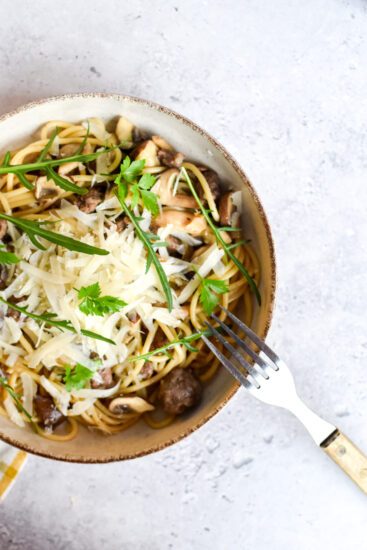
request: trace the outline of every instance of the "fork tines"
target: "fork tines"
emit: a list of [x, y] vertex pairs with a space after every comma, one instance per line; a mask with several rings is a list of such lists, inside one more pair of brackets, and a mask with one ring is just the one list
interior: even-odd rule
[[[239, 382], [248, 388], [252, 386], [260, 388], [259, 378], [269, 379], [268, 369], [278, 370], [278, 363], [280, 360], [276, 354], [245, 324], [228, 310], [221, 306], [221, 309], [226, 313], [228, 317], [240, 331], [244, 332], [250, 343], [255, 345], [264, 355], [262, 356], [255, 351], [228, 326], [216, 315], [212, 313], [211, 317], [219, 328], [214, 327], [207, 320], [205, 323], [215, 337], [231, 355], [237, 362], [237, 364], [230, 360], [205, 336], [202, 337], [206, 344], [213, 353]], [[245, 354], [235, 347], [225, 338], [220, 330], [226, 333]]]

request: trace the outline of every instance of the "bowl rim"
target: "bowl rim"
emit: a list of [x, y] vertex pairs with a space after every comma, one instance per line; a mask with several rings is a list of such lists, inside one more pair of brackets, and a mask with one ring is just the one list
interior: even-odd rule
[[[43, 104], [72, 99], [104, 98], [141, 104], [173, 117], [199, 134], [209, 141], [225, 158], [247, 186], [263, 224], [270, 256], [270, 273], [269, 306], [266, 316], [264, 328], [260, 337], [265, 338], [269, 330], [273, 315], [275, 303], [275, 296], [277, 283], [276, 272], [276, 259], [273, 239], [269, 223], [264, 209], [256, 191], [243, 169], [235, 159], [219, 141], [190, 119], [173, 110], [153, 101], [133, 96], [123, 94], [103, 92], [85, 92], [58, 95], [31, 101], [15, 109], [0, 116], [0, 123], [18, 114]], [[204, 425], [226, 405], [239, 389], [240, 385], [235, 380], [233, 386], [227, 392], [223, 399], [205, 415], [190, 426], [165, 442], [155, 444], [145, 450], [121, 453], [120, 455], [107, 456], [102, 458], [83, 458], [64, 455], [54, 455], [48, 452], [35, 449], [30, 445], [19, 441], [0, 432], [0, 440], [29, 453], [41, 457], [64, 462], [84, 464], [99, 464], [124, 461], [149, 455], [169, 447], [187, 437]]]

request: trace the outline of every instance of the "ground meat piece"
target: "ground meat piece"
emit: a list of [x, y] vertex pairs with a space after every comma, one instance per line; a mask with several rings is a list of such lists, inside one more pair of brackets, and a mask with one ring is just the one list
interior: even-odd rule
[[7, 232], [7, 221], [2, 219], [0, 221], [0, 240], [2, 240], [6, 234]]
[[121, 215], [117, 217], [115, 221], [116, 229], [117, 232], [120, 233], [131, 223], [129, 219], [126, 215]]
[[140, 372], [140, 376], [141, 380], [145, 380], [150, 379], [154, 372], [154, 366], [152, 362], [148, 361], [146, 361]]
[[2, 290], [6, 288], [7, 284], [6, 284], [9, 273], [7, 266], [2, 264], [1, 266], [0, 264], [0, 290]]
[[87, 194], [78, 197], [76, 204], [81, 211], [85, 213], [91, 213], [95, 212], [96, 208], [104, 199], [105, 189], [99, 186], [94, 186], [89, 190]]
[[[207, 181], [209, 187], [212, 193], [214, 200], [217, 200], [221, 195], [221, 191], [220, 182], [218, 174], [214, 171], [208, 168], [201, 168], [201, 170], [203, 174]], [[200, 198], [204, 198], [204, 194], [202, 189], [200, 185], [199, 193], [200, 197]]]
[[164, 150], [160, 149], [157, 154], [158, 158], [162, 165], [173, 168], [180, 168], [184, 159], [184, 155], [181, 153], [172, 151]]
[[52, 398], [49, 396], [43, 396], [37, 395], [34, 400], [35, 409], [38, 417], [40, 417], [41, 423], [45, 428], [55, 427], [63, 422], [65, 419], [64, 415], [57, 409], [54, 403]]
[[114, 384], [113, 375], [112, 371], [110, 367], [105, 367], [107, 368], [101, 368], [98, 372], [96, 376], [96, 379], [92, 379], [91, 382], [91, 387], [94, 389], [98, 389], [105, 388], [103, 389], [111, 388]]
[[202, 392], [202, 387], [200, 382], [193, 374], [190, 370], [178, 367], [173, 369], [166, 377], [161, 380], [158, 397], [166, 414], [177, 415], [181, 414], [188, 409], [198, 404], [201, 398]]

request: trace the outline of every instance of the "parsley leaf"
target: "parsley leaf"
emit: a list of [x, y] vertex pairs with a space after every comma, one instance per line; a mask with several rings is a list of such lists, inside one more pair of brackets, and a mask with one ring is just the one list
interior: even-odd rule
[[149, 190], [152, 188], [156, 181], [156, 179], [152, 174], [146, 173], [144, 174], [143, 174], [139, 181], [139, 187], [140, 189]]
[[124, 301], [112, 296], [101, 296], [101, 291], [99, 283], [97, 283], [81, 288], [78, 292], [78, 298], [81, 302], [78, 307], [84, 314], [89, 315], [103, 316], [109, 313], [113, 313], [118, 311], [127, 305]]
[[65, 368], [65, 375], [64, 377], [65, 389], [69, 392], [73, 390], [78, 390], [84, 388], [86, 382], [90, 380], [94, 375], [99, 365], [96, 364], [93, 369], [88, 368], [79, 363], [77, 363], [74, 368], [68, 365]]
[[[115, 182], [118, 186], [118, 194], [120, 201], [125, 201], [129, 187], [131, 194], [131, 209], [134, 209], [137, 205], [140, 199], [142, 200], [143, 206], [155, 216], [159, 215], [159, 207], [157, 197], [154, 193], [150, 191], [156, 181], [156, 179], [153, 175], [148, 173], [141, 175], [142, 170], [143, 170], [145, 163], [145, 159], [131, 162], [130, 158], [126, 156], [123, 162], [120, 166], [120, 173], [117, 177]], [[138, 178], [141, 174], [139, 181]]]
[[229, 291], [227, 283], [223, 281], [211, 279], [204, 279], [204, 277], [201, 281], [200, 302], [202, 305], [204, 310], [207, 315], [211, 315], [219, 302], [219, 295], [224, 294]]
[[5, 246], [6, 245], [0, 245], [0, 264], [5, 264], [7, 265], [19, 263], [20, 259], [14, 253], [8, 252], [6, 251]]
[[142, 189], [140, 192], [143, 204], [145, 208], [151, 212], [154, 217], [158, 215], [159, 213], [159, 207], [157, 199], [157, 196], [153, 192]]
[[144, 159], [131, 162], [130, 157], [126, 156], [123, 161], [120, 167], [120, 174], [124, 180], [129, 183], [133, 183], [141, 173], [145, 165], [145, 161]]
[[[51, 312], [40, 315], [35, 314], [30, 312], [25, 308], [13, 303], [6, 300], [0, 297], [0, 302], [1, 302], [7, 305], [11, 308], [22, 313], [26, 316], [31, 318], [37, 321], [57, 328], [61, 331], [66, 330], [75, 334], [77, 332], [69, 320], [59, 320], [54, 318], [58, 316], [56, 314]], [[117, 344], [112, 340], [92, 331], [84, 329], [81, 329], [80, 333], [85, 336], [97, 339], [108, 343], [113, 345]]]

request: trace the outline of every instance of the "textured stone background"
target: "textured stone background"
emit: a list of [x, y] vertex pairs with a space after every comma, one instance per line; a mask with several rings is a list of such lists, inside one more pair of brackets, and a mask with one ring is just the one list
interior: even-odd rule
[[[277, 308], [269, 340], [292, 366], [301, 392], [308, 403], [338, 425], [367, 451], [366, 361], [367, 251], [367, 126], [367, 3], [362, 0], [246, 0], [101, 2], [1, 0], [0, 9], [1, 30], [0, 51], [0, 108], [3, 113], [31, 99], [72, 91], [113, 91], [149, 98], [182, 112], [212, 133], [239, 159], [259, 192], [271, 222], [277, 251], [279, 282]], [[240, 391], [222, 413], [187, 440], [157, 455], [126, 463], [90, 467], [57, 463], [31, 457], [22, 476], [0, 510], [0, 549], [131, 550], [216, 550], [239, 549], [304, 550], [326, 548], [356, 550], [365, 549], [366, 499], [312, 443], [300, 425], [285, 412], [265, 407]]]

